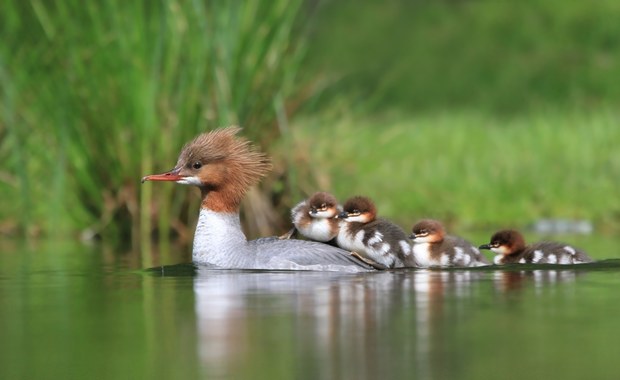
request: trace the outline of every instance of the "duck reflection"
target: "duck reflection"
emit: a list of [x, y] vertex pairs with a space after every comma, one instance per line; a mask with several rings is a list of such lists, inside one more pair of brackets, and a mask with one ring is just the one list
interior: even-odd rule
[[[186, 297], [184, 285], [193, 286], [192, 304], [179, 303], [180, 308], [190, 307], [195, 320], [184, 319], [182, 325], [191, 330], [178, 330], [179, 320], [167, 319], [161, 323], [172, 325], [171, 331], [186, 331], [196, 343], [194, 352], [189, 357], [200, 360], [203, 378], [393, 378], [397, 377], [434, 378], [456, 378], [470, 370], [471, 362], [479, 359], [480, 347], [494, 341], [496, 332], [504, 330], [501, 324], [527, 317], [532, 308], [514, 308], [520, 304], [538, 304], [538, 310], [546, 308], [549, 294], [560, 290], [557, 285], [576, 282], [581, 276], [594, 271], [616, 271], [620, 266], [620, 260], [574, 267], [550, 266], [530, 268], [525, 265], [460, 269], [408, 269], [356, 274], [319, 272], [251, 271], [219, 270], [181, 266], [163, 267], [149, 272], [154, 276], [179, 277], [178, 288]], [[161, 328], [157, 325], [152, 340]], [[188, 349], [184, 346], [169, 349]], [[168, 308], [172, 302], [163, 302]]]
[[[362, 274], [307, 272], [256, 272], [199, 269], [194, 284], [195, 300], [199, 338], [199, 353], [207, 376], [243, 375], [255, 370], [270, 372], [283, 371], [279, 375], [319, 378], [365, 378], [390, 377], [414, 372], [429, 375], [449, 375], [457, 366], [448, 366], [440, 360], [442, 352], [452, 349], [444, 344], [442, 331], [460, 317], [458, 311], [460, 302], [472, 297], [472, 284], [488, 276], [489, 272], [466, 270], [409, 270]], [[266, 367], [268, 362], [272, 367], [276, 361], [281, 368]]]
[[567, 283], [575, 281], [578, 275], [587, 273], [584, 271], [580, 271], [562, 268], [563, 269], [546, 269], [524, 270], [498, 270], [493, 273], [493, 277], [496, 289], [502, 293], [512, 293], [520, 291], [531, 286], [535, 288], [539, 293], [543, 288], [560, 283]]
[[199, 268], [194, 279], [195, 307], [199, 340], [198, 350], [203, 369], [209, 377], [251, 377], [255, 371], [272, 377], [335, 378], [390, 378], [414, 373], [420, 378], [453, 378], [468, 365], [458, 347], [469, 346], [469, 342], [459, 342], [459, 336], [472, 335], [472, 330], [483, 335], [487, 328], [478, 316], [481, 308], [488, 307], [488, 297], [498, 291], [505, 294], [528, 294], [521, 291], [532, 287], [536, 293], [551, 285], [574, 281], [580, 272], [561, 268], [513, 270], [509, 268], [494, 269], [414, 270], [398, 270], [374, 273], [354, 274], [319, 272], [277, 272], [225, 271]]

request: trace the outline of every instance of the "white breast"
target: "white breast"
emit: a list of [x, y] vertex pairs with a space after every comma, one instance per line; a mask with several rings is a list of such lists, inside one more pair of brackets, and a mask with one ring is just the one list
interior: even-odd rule
[[310, 239], [321, 242], [327, 242], [333, 239], [336, 235], [337, 231], [332, 231], [332, 226], [329, 219], [317, 218], [313, 219], [311, 223], [305, 226], [299, 226], [298, 228], [302, 235]]
[[253, 253], [248, 251], [247, 240], [241, 229], [239, 215], [235, 213], [222, 213], [216, 212], [206, 209], [201, 209], [200, 212], [193, 242], [193, 253], [192, 258], [193, 262], [200, 264], [210, 264], [226, 268], [251, 268], [255, 266], [256, 257]]
[[426, 267], [441, 265], [440, 262], [431, 258], [430, 243], [414, 243], [413, 248], [413, 252], [416, 262], [419, 266]]

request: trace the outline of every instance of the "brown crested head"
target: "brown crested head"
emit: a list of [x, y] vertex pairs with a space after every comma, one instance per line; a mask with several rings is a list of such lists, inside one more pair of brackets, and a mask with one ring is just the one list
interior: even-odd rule
[[167, 173], [143, 177], [143, 181], [147, 180], [174, 181], [178, 183], [199, 186], [203, 194], [203, 207], [216, 211], [226, 211], [231, 212], [237, 210], [242, 198], [250, 187], [258, 182], [271, 168], [270, 160], [265, 154], [257, 150], [247, 139], [236, 136], [242, 128], [236, 127], [227, 127], [201, 134], [184, 146], [180, 154], [175, 168]]
[[497, 253], [508, 255], [521, 251], [525, 246], [525, 241], [523, 235], [518, 231], [509, 229], [507, 230], [500, 230], [491, 236], [490, 243], [482, 246], [479, 248], [486, 249], [490, 249]]
[[425, 239], [431, 242], [436, 241], [440, 241], [444, 238], [445, 234], [445, 230], [443, 224], [437, 220], [429, 219], [424, 219], [417, 222], [412, 228], [412, 235], [409, 237], [412, 239]]
[[308, 205], [312, 208], [316, 209], [318, 211], [324, 211], [330, 208], [336, 208], [338, 203], [336, 199], [332, 194], [325, 192], [315, 192], [308, 200]]
[[355, 196], [348, 199], [343, 206], [343, 211], [339, 217], [353, 221], [361, 221], [365, 223], [369, 222], [375, 219], [377, 215], [377, 211], [376, 207], [374, 203], [370, 198], [362, 196]]

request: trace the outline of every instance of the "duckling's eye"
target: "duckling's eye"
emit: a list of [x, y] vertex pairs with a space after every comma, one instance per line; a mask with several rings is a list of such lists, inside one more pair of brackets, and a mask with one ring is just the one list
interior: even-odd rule
[[198, 161], [192, 164], [192, 168], [198, 170], [196, 169], [200, 169], [202, 167], [202, 163]]
[[359, 210], [355, 209], [351, 212], [354, 214], [358, 214], [361, 212]]
[[328, 208], [326, 207], [328, 206], [324, 203], [322, 203], [320, 207], [322, 209]]

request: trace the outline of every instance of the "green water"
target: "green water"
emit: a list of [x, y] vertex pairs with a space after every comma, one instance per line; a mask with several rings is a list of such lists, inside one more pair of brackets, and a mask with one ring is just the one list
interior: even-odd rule
[[[553, 266], [474, 270], [408, 270], [357, 275], [328, 273], [221, 271], [197, 269], [190, 265], [172, 265], [149, 271], [142, 270], [143, 260], [138, 255], [71, 243], [48, 243], [32, 246], [0, 242], [0, 379], [127, 379], [158, 378], [307, 379], [538, 379], [619, 379], [618, 346], [620, 339], [620, 263], [615, 241], [596, 239], [598, 247], [594, 257], [610, 259], [596, 264], [570, 267]], [[185, 261], [187, 251], [170, 253], [169, 262]]]

